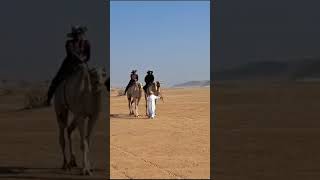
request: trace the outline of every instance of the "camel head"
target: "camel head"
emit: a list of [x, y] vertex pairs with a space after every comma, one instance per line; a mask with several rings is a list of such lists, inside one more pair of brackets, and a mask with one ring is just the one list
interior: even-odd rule
[[102, 86], [104, 86], [108, 78], [107, 77], [106, 71], [104, 67], [102, 68], [96, 68], [90, 69], [90, 73], [91, 81], [94, 87], [96, 88]]
[[160, 82], [158, 81], [156, 81], [156, 85], [159, 90], [160, 87]]

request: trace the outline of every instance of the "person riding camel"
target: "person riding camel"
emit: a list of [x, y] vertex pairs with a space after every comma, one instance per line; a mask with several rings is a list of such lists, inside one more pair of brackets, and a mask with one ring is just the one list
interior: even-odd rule
[[50, 106], [51, 100], [54, 94], [56, 89], [60, 83], [73, 73], [75, 69], [76, 66], [80, 64], [85, 63], [86, 65], [90, 58], [90, 45], [89, 41], [85, 39], [85, 34], [87, 30], [87, 28], [83, 26], [73, 26], [70, 33], [67, 34], [68, 37], [71, 38], [66, 41], [65, 45], [66, 53], [66, 57], [63, 62], [59, 70], [52, 81], [49, 88], [47, 98], [46, 104]]
[[146, 83], [144, 87], [143, 88], [146, 93], [148, 87], [154, 82], [154, 78], [153, 71], [149, 71], [151, 70], [147, 71], [147, 75], [145, 77], [145, 83]]
[[138, 74], [136, 74], [137, 70], [133, 70], [131, 73], [130, 78], [130, 80], [127, 86], [126, 87], [124, 94], [125, 95], [129, 87], [130, 87], [138, 81]]

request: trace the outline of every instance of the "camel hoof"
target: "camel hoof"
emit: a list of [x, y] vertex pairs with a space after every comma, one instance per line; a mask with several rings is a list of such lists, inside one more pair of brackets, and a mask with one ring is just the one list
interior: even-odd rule
[[74, 167], [78, 167], [76, 161], [74, 159], [69, 162], [69, 167], [74, 168]]
[[65, 171], [70, 171], [71, 169], [70, 165], [66, 163], [64, 163], [61, 169]]

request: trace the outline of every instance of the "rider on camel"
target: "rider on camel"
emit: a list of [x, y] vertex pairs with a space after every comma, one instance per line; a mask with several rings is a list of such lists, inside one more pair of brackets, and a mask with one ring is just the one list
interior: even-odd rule
[[125, 90], [124, 95], [125, 95], [129, 87], [130, 87], [137, 82], [138, 82], [138, 74], [136, 74], [137, 70], [133, 70], [131, 73], [130, 78], [130, 80]]
[[148, 72], [147, 70], [147, 75], [145, 77], [145, 83], [146, 83], [144, 87], [143, 88], [146, 93], [148, 87], [154, 82], [154, 78], [153, 71], [149, 70]]
[[85, 64], [89, 61], [90, 57], [90, 45], [89, 41], [85, 39], [85, 33], [88, 29], [86, 27], [78, 26], [73, 26], [72, 29], [71, 33], [68, 33], [67, 36], [72, 39], [67, 40], [65, 44], [66, 52], [66, 57], [63, 62], [58, 72], [52, 81], [48, 91], [47, 99], [46, 104], [49, 105], [56, 89], [60, 83], [64, 80], [71, 74], [72, 74], [76, 66], [80, 64], [85, 63]]

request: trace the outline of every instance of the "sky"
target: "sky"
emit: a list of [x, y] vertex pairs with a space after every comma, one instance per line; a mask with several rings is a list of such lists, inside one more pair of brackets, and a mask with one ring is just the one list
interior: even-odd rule
[[[267, 58], [278, 60], [290, 58], [309, 57], [320, 57], [320, 13], [318, 9], [320, 1], [276, 0], [261, 1], [253, 0], [225, 0], [217, 2], [215, 25], [216, 33], [214, 40], [217, 46], [214, 50], [215, 59], [209, 63], [209, 40], [210, 36], [209, 13], [209, 2], [201, 1], [112, 1], [111, 6], [110, 42], [111, 50], [111, 83], [125, 86], [129, 79], [129, 74], [132, 69], [137, 69], [142, 81], [148, 69], [154, 70], [156, 79], [168, 85], [174, 84], [191, 80], [204, 80], [209, 79], [209, 64], [218, 69], [251, 61], [260, 61]], [[107, 19], [106, 6], [103, 0], [54, 0], [49, 1], [37, 0], [2, 0], [0, 4], [0, 20], [1, 24], [0, 33], [0, 79], [6, 79], [49, 80], [54, 76], [65, 56], [64, 42], [72, 24], [86, 24], [89, 30], [87, 36], [92, 46], [92, 57], [90, 65], [95, 66], [104, 66], [107, 62]]]
[[130, 72], [134, 69], [138, 70], [139, 81], [144, 83], [144, 78], [148, 70], [153, 70], [156, 81], [157, 80], [165, 86], [170, 86], [179, 83], [195, 80], [210, 80], [210, 1], [115, 1], [111, 1], [110, 10], [110, 68], [111, 86], [126, 86], [129, 80]]
[[215, 40], [218, 47], [214, 51], [217, 58], [214, 59], [214, 67], [213, 71], [225, 67], [235, 66], [252, 61], [274, 60], [279, 61], [298, 58], [309, 57], [320, 57], [320, 10], [319, 12], [320, 1], [314, 1], [308, 0], [304, 1], [290, 0], [270, 0], [266, 1], [250, 0], [223, 0], [217, 2], [216, 7], [215, 18], [216, 22], [215, 27], [217, 32]]
[[107, 58], [106, 50], [107, 48], [107, 20], [106, 5], [104, 1], [100, 0], [52, 0], [48, 1], [38, 0], [1, 0], [0, 7], [0, 20], [1, 24], [0, 33], [0, 37], [1, 41], [0, 46], [0, 79], [27, 80], [51, 80], [59, 68], [65, 56], [65, 47], [66, 35], [70, 30], [72, 25], [84, 25], [88, 27], [87, 38], [90, 40], [92, 48], [92, 57], [89, 63], [92, 66], [106, 66]]

